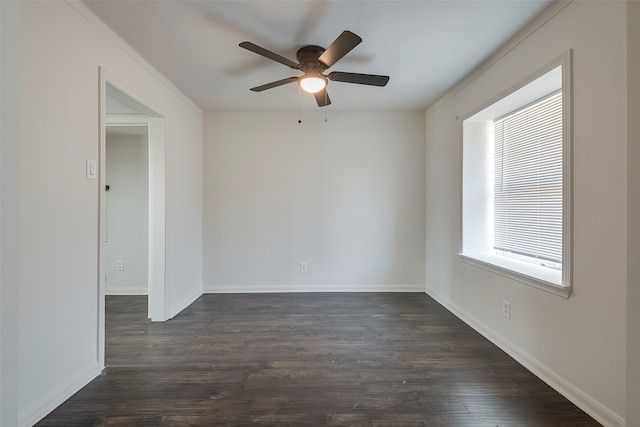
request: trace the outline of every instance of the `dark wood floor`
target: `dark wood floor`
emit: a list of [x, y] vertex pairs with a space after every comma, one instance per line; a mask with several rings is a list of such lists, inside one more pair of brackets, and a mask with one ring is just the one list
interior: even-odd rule
[[204, 295], [180, 315], [165, 323], [150, 323], [146, 318], [146, 297], [107, 297], [106, 371], [38, 424], [42, 426], [160, 426], [267, 425], [313, 426], [332, 425], [393, 426], [596, 426], [600, 425], [426, 295], [419, 293], [371, 293], [365, 294], [317, 293], [309, 294], [240, 294]]

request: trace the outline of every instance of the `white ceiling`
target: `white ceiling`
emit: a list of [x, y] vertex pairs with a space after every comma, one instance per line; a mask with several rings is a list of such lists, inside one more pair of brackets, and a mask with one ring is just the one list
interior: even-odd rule
[[[258, 93], [250, 92], [248, 88], [302, 73], [238, 47], [239, 42], [249, 41], [295, 61], [297, 50], [304, 45], [315, 44], [326, 48], [345, 28], [357, 34], [364, 40], [328, 71], [390, 75], [388, 86], [381, 88], [330, 81], [328, 89], [332, 102], [331, 111], [423, 111], [515, 34], [554, 0], [379, 1], [179, 1], [145, 0], [129, 1], [85, 0], [86, 4], [108, 25], [204, 110], [291, 111], [299, 109], [297, 84], [290, 84]], [[300, 103], [303, 110], [318, 109], [312, 95], [302, 93]]]

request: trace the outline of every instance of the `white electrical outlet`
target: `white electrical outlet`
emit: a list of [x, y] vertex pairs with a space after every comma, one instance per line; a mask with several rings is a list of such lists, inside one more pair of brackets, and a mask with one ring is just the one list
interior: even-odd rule
[[116, 263], [116, 270], [119, 271], [123, 271], [124, 269], [124, 261], [122, 260], [117, 260]]
[[511, 311], [510, 302], [506, 300], [503, 300], [502, 303], [502, 313], [504, 318], [510, 319]]
[[308, 271], [308, 266], [306, 262], [301, 262], [300, 265], [300, 272], [303, 273], [307, 273]]

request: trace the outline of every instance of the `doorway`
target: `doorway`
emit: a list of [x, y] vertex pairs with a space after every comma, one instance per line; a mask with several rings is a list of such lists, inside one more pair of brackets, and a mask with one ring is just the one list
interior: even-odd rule
[[119, 117], [108, 115], [106, 131], [105, 186], [105, 295], [149, 295], [149, 173], [148, 126], [144, 117], [140, 117], [140, 123], [128, 125], [122, 124], [111, 124], [112, 121], [123, 121]]
[[[98, 359], [102, 369], [105, 365], [105, 295], [109, 293], [148, 294], [148, 316], [153, 322], [167, 320], [165, 277], [165, 121], [162, 115], [132, 89], [102, 69], [100, 73], [100, 128], [99, 223], [99, 284]], [[129, 165], [129, 169], [147, 169], [142, 174], [140, 170], [136, 171], [137, 180], [146, 180], [146, 194], [134, 201], [134, 206], [129, 208], [137, 211], [136, 219], [130, 216], [118, 219], [120, 226], [125, 222], [125, 228], [133, 226], [126, 221], [137, 222], [137, 255], [126, 255], [126, 251], [110, 245], [109, 238], [115, 238], [115, 230], [108, 228], [115, 226], [113, 215], [109, 211], [109, 198], [114, 199], [116, 187], [107, 180], [107, 150], [113, 155], [112, 147], [107, 148], [108, 133], [111, 140], [118, 134], [121, 145], [127, 140], [137, 146], [129, 155], [144, 157], [144, 168], [139, 157], [137, 165]], [[121, 194], [128, 184], [120, 182], [117, 188]], [[125, 157], [125, 164], [127, 155], [116, 150], [116, 156]], [[124, 152], [133, 147], [129, 145], [124, 147]], [[140, 224], [144, 224], [145, 230], [140, 230]], [[128, 282], [126, 277], [135, 278]], [[115, 178], [109, 174], [110, 181]], [[131, 200], [132, 194], [126, 196]]]

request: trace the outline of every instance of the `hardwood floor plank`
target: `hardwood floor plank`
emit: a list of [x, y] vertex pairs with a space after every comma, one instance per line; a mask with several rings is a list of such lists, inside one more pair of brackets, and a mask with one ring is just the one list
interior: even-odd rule
[[313, 293], [309, 294], [236, 294], [204, 295], [175, 318], [165, 323], [151, 323], [146, 319], [147, 299], [143, 296], [108, 296], [106, 300], [106, 371], [40, 422], [37, 426], [240, 426], [249, 425], [282, 426], [486, 426], [595, 426], [599, 424], [425, 294], [417, 293]]

